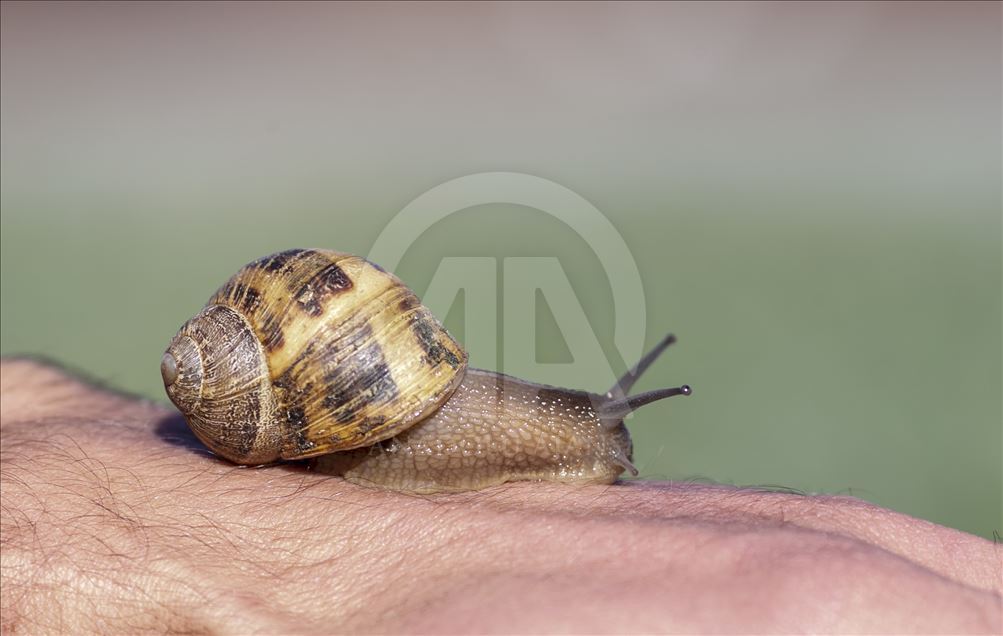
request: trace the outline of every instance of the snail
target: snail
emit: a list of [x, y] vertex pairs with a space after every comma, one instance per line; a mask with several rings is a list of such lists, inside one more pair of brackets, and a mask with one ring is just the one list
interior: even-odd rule
[[397, 277], [361, 257], [319, 249], [294, 249], [264, 257], [243, 267], [216, 292], [201, 311], [182, 326], [163, 355], [160, 367], [167, 394], [184, 416], [195, 435], [214, 453], [237, 464], [258, 465], [313, 457], [313, 468], [362, 484], [421, 493], [478, 489], [514, 480], [550, 480], [581, 483], [613, 483], [625, 470], [638, 475], [632, 463], [632, 442], [622, 419], [630, 412], [655, 400], [692, 393], [687, 385], [627, 397], [634, 382], [675, 338], [669, 334], [605, 395], [547, 386], [492, 372], [467, 367], [467, 353]]

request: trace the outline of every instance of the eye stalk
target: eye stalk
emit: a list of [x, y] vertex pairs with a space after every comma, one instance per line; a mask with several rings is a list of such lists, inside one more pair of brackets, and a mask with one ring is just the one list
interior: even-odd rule
[[[692, 388], [687, 384], [676, 387], [655, 390], [640, 394], [628, 396], [630, 390], [641, 375], [660, 355], [667, 348], [677, 341], [673, 334], [668, 334], [612, 387], [604, 396], [605, 400], [599, 405], [599, 413], [601, 419], [607, 427], [613, 428], [619, 425], [627, 414], [647, 404], [670, 397], [682, 395], [687, 396], [692, 395]], [[633, 466], [624, 466], [633, 471]]]

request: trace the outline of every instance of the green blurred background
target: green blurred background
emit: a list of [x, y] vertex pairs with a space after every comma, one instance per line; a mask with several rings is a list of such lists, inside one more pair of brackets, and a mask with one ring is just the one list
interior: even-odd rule
[[[637, 387], [641, 390], [690, 382], [696, 395], [643, 409], [630, 421], [644, 477], [780, 485], [814, 492], [849, 493], [897, 510], [987, 537], [1003, 529], [1001, 326], [1001, 12], [999, 3], [697, 4], [336, 4], [2, 4], [2, 353], [45, 353], [122, 388], [164, 401], [157, 363], [171, 335], [241, 263], [291, 246], [322, 246], [366, 255], [386, 223], [413, 198], [449, 179], [484, 171], [517, 171], [549, 179], [579, 193], [601, 210], [623, 236], [640, 269], [647, 301], [647, 345], [671, 329], [681, 340]], [[571, 229], [539, 211], [495, 204], [468, 209], [417, 238], [396, 272], [422, 294], [443, 256], [558, 256], [616, 372], [625, 368], [614, 347], [611, 286], [592, 251]], [[546, 306], [540, 306], [536, 332], [541, 360], [559, 360], [568, 353]], [[449, 329], [464, 336], [462, 304], [444, 316]], [[605, 390], [588, 372], [569, 378], [566, 384]]]

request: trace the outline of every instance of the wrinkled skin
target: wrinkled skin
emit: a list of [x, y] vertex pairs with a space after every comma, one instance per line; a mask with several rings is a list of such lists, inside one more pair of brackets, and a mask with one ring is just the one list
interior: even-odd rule
[[0, 367], [2, 443], [2, 627], [4, 633], [177, 631], [206, 633], [409, 632], [732, 632], [1001, 633], [1001, 551], [991, 542], [844, 497], [803, 496], [694, 484], [647, 482], [598, 486], [524, 483], [453, 495], [419, 496], [372, 490], [294, 467], [240, 468], [209, 455], [170, 409], [97, 389], [50, 367], [25, 360], [7, 360]]

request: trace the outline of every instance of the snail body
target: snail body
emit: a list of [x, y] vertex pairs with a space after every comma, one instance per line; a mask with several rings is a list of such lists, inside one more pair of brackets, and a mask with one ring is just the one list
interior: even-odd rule
[[602, 396], [541, 385], [480, 369], [468, 369], [461, 384], [440, 409], [418, 424], [392, 438], [369, 447], [320, 456], [314, 463], [323, 472], [341, 475], [359, 483], [379, 484], [392, 489], [425, 492], [444, 490], [472, 490], [515, 480], [544, 480], [574, 482], [611, 483], [630, 465], [632, 442], [623, 421], [604, 426], [594, 405]]
[[535, 384], [493, 372], [467, 368], [467, 354], [400, 279], [362, 258], [332, 251], [299, 249], [271, 255], [246, 265], [214, 294], [202, 311], [183, 325], [162, 358], [161, 371], [168, 394], [198, 438], [215, 453], [237, 464], [257, 465], [312, 457], [316, 470], [341, 475], [353, 482], [415, 492], [477, 489], [513, 480], [553, 480], [571, 482], [613, 483], [625, 469], [634, 472], [631, 440], [622, 418], [633, 409], [663, 397], [691, 393], [687, 386], [626, 397], [634, 380], [674, 339], [669, 335], [606, 395]]

